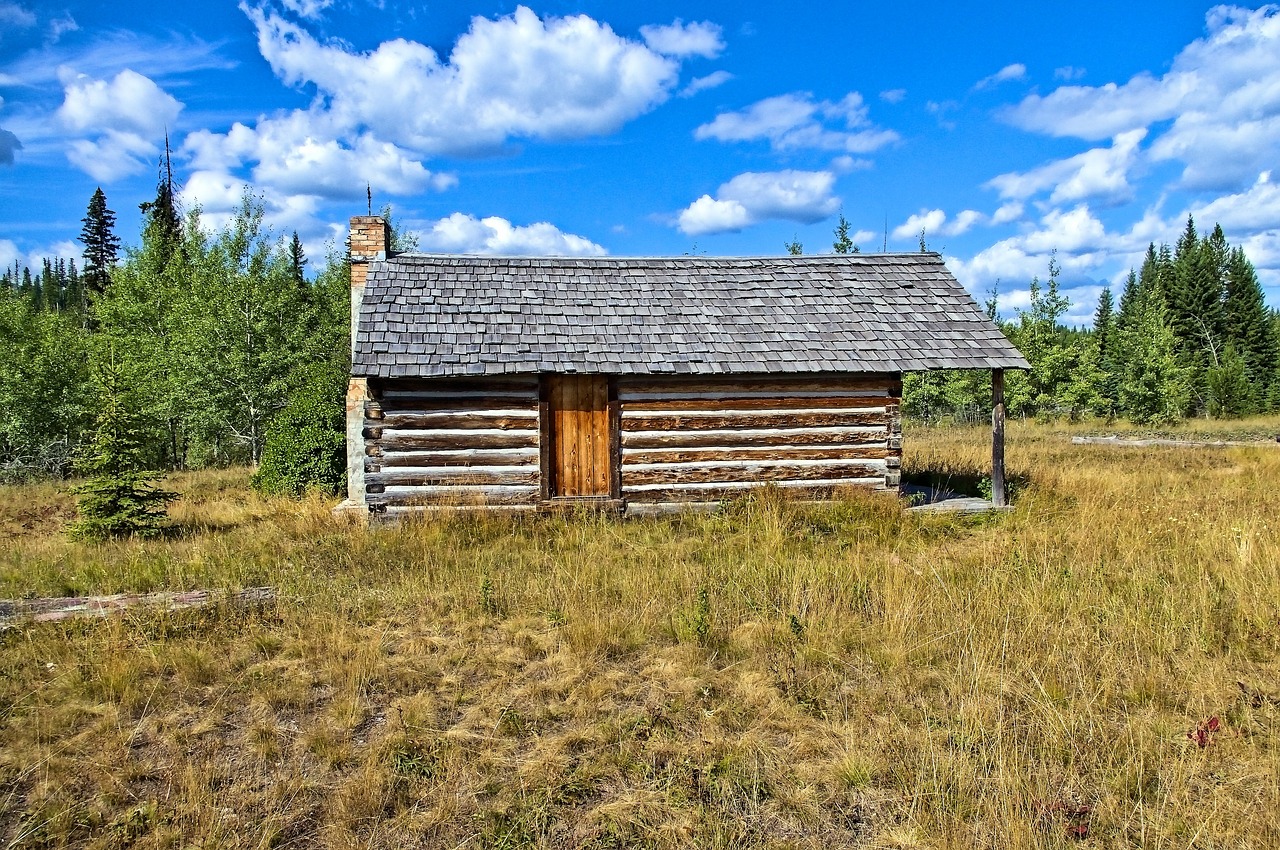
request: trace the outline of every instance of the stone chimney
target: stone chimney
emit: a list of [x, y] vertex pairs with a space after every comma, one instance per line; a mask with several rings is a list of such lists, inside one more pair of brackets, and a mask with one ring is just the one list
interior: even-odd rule
[[[360, 312], [370, 263], [387, 259], [390, 255], [390, 228], [382, 216], [355, 216], [350, 219], [349, 253], [351, 264], [351, 336], [353, 357]], [[364, 479], [366, 458], [365, 454], [364, 425], [367, 403], [371, 401], [367, 377], [353, 375], [350, 379], [346, 402], [348, 497], [339, 510], [351, 510], [367, 516]]]

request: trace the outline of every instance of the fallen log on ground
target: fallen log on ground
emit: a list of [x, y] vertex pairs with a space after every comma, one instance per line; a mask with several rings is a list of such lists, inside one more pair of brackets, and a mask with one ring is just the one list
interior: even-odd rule
[[1199, 441], [1158, 438], [1123, 438], [1116, 436], [1102, 436], [1098, 437], [1076, 436], [1071, 438], [1072, 445], [1099, 445], [1133, 447], [1157, 447], [1208, 448], [1269, 446], [1280, 445], [1280, 436], [1274, 441]]

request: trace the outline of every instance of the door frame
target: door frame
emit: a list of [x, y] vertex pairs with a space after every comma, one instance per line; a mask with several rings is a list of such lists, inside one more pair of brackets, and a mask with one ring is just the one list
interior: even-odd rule
[[[615, 376], [591, 373], [544, 373], [539, 376], [539, 414], [540, 496], [543, 503], [596, 503], [603, 502], [618, 503], [621, 497], [621, 407], [618, 396], [618, 382]], [[556, 378], [585, 378], [590, 377], [605, 378], [607, 388], [606, 428], [609, 493], [589, 496], [564, 496], [557, 493], [555, 440], [553, 412], [551, 401], [551, 386]]]

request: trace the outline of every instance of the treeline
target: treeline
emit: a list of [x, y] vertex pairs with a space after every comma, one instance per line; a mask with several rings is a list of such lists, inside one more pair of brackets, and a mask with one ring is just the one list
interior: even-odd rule
[[[175, 207], [171, 179], [165, 169], [155, 199], [140, 205], [143, 222], [141, 245], [120, 255], [114, 217], [100, 188], [89, 203], [80, 240], [85, 247], [81, 269], [62, 261], [45, 262], [39, 275], [15, 268], [0, 274], [0, 337], [5, 341], [0, 363], [0, 476], [10, 480], [40, 475], [64, 476], [73, 473], [100, 422], [100, 410], [119, 410], [140, 428], [145, 467], [165, 470], [261, 462], [272, 424], [293, 404], [341, 434], [343, 393], [349, 366], [349, 271], [345, 257], [336, 254], [310, 279], [300, 241], [277, 239], [264, 228], [262, 204], [248, 195], [225, 227], [205, 229], [198, 209], [183, 217]], [[339, 438], [326, 437], [327, 478], [335, 484], [344, 471]], [[292, 428], [275, 439], [286, 444], [301, 438]]]
[[[1011, 416], [1078, 419], [1085, 416], [1128, 419], [1138, 423], [1162, 424], [1193, 416], [1235, 417], [1280, 411], [1280, 316], [1266, 306], [1258, 275], [1242, 248], [1229, 244], [1220, 226], [1201, 237], [1190, 218], [1175, 247], [1150, 245], [1140, 270], [1130, 272], [1117, 304], [1109, 287], [1102, 291], [1092, 330], [1070, 329], [1061, 323], [1071, 303], [1059, 292], [1057, 263], [1051, 261], [1047, 282], [1032, 280], [1029, 307], [1017, 311], [1012, 321], [999, 321], [994, 296], [987, 304], [988, 313], [1030, 362], [1031, 370], [1009, 372], [1006, 378], [1006, 405]], [[904, 409], [919, 418], [976, 421], [991, 412], [989, 374], [959, 372], [907, 376], [904, 389]]]
[[[142, 245], [123, 251], [114, 233], [115, 217], [100, 189], [91, 198], [84, 221], [82, 262], [46, 261], [38, 273], [15, 267], [0, 274], [0, 479], [70, 475], [102, 427], [101, 411], [113, 410], [129, 416], [120, 433], [140, 434], [137, 454], [147, 468], [167, 470], [246, 463], [259, 466], [255, 479], [263, 488], [297, 492], [313, 482], [339, 487], [343, 474], [344, 392], [349, 366], [349, 263], [337, 252], [312, 276], [298, 238], [280, 239], [264, 229], [262, 205], [249, 195], [225, 226], [205, 228], [199, 210], [180, 216], [166, 168], [153, 199], [141, 205]], [[1229, 245], [1220, 227], [1202, 238], [1191, 220], [1175, 247], [1151, 245], [1141, 269], [1130, 274], [1118, 301], [1105, 289], [1091, 331], [1063, 326], [1069, 303], [1059, 290], [1057, 264], [1051, 262], [1047, 281], [1032, 280], [1029, 306], [1000, 324], [1032, 366], [1007, 374], [1006, 401], [1010, 415], [1028, 417], [1123, 417], [1148, 424], [1192, 416], [1239, 416], [1280, 410], [1280, 320], [1266, 306], [1256, 272], [1241, 248]], [[956, 371], [906, 376], [903, 405], [909, 414], [926, 419], [979, 420], [990, 412], [990, 375]], [[857, 251], [838, 226], [833, 251]], [[395, 249], [414, 247], [392, 228]], [[995, 320], [998, 306], [993, 296], [986, 309]]]

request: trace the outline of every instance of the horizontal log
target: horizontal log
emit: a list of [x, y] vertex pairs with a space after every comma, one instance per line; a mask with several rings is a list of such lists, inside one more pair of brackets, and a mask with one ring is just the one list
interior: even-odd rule
[[538, 487], [481, 486], [477, 487], [439, 486], [429, 487], [387, 487], [384, 492], [367, 494], [366, 501], [370, 506], [389, 506], [442, 505], [465, 506], [503, 505], [532, 505], [538, 502], [540, 494]]
[[538, 485], [540, 474], [538, 468], [504, 467], [428, 467], [424, 468], [405, 468], [385, 469], [366, 477], [366, 483], [382, 484], [387, 487], [396, 486], [443, 486], [466, 487], [482, 485]]
[[398, 432], [381, 437], [379, 446], [383, 452], [445, 449], [450, 450], [494, 449], [514, 449], [538, 445], [538, 433], [527, 431], [466, 431], [460, 432]]
[[536, 447], [517, 449], [484, 449], [451, 451], [447, 450], [404, 452], [389, 452], [381, 451], [377, 461], [384, 467], [467, 466], [501, 466], [538, 465], [539, 455]]
[[883, 460], [846, 462], [812, 461], [810, 466], [795, 462], [775, 465], [738, 462], [716, 465], [660, 465], [639, 468], [623, 467], [623, 488], [647, 485], [703, 483], [821, 481], [860, 479], [886, 473], [886, 466]]
[[820, 409], [835, 408], [858, 409], [872, 408], [888, 412], [897, 408], [896, 400], [882, 395], [851, 396], [847, 395], [815, 396], [804, 397], [767, 395], [752, 397], [735, 397], [716, 395], [709, 396], [670, 398], [637, 398], [623, 403], [623, 413], [682, 411], [703, 411], [716, 412], [737, 410], [784, 409]]
[[482, 394], [537, 393], [539, 383], [537, 376], [495, 376], [468, 378], [395, 378], [369, 379], [369, 388], [378, 398], [401, 397], [406, 394]]
[[385, 398], [376, 403], [385, 413], [402, 412], [441, 412], [482, 413], [488, 411], [509, 409], [524, 412], [537, 410], [538, 398], [536, 393], [526, 393], [518, 395], [478, 394], [469, 396], [454, 394], [441, 395], [431, 394], [406, 394], [391, 398]]
[[815, 448], [799, 448], [791, 446], [744, 448], [713, 448], [686, 450], [623, 450], [622, 465], [639, 464], [700, 462], [713, 463], [723, 460], [766, 460], [878, 459], [888, 457], [891, 453], [882, 440], [879, 444], [850, 445]]
[[669, 432], [622, 432], [621, 439], [623, 448], [654, 449], [705, 447], [736, 448], [755, 446], [823, 446], [865, 443], [884, 443], [888, 434], [886, 428], [866, 427], [856, 428], [770, 429], [757, 431], [737, 430]]
[[364, 407], [364, 415], [366, 420], [383, 420], [383, 408], [376, 402], [367, 402]]
[[[686, 485], [663, 486], [624, 487], [622, 496], [631, 504], [722, 501], [741, 497], [761, 484], [690, 484]], [[789, 497], [806, 500], [829, 500], [846, 490], [857, 488], [868, 489], [885, 489], [884, 476], [873, 476], [864, 478], [821, 482], [784, 482], [771, 485], [784, 490]]]
[[537, 412], [535, 408], [527, 411], [511, 410], [497, 410], [480, 413], [462, 412], [442, 412], [434, 413], [395, 411], [386, 411], [380, 426], [386, 428], [424, 430], [449, 429], [482, 429], [517, 430], [537, 428]]
[[777, 396], [807, 394], [813, 392], [865, 392], [870, 391], [884, 393], [900, 385], [897, 375], [862, 375], [771, 376], [724, 378], [693, 376], [666, 378], [636, 377], [618, 379], [619, 396], [625, 400], [629, 397], [644, 394], [694, 395], [708, 393], [753, 395], [760, 393], [769, 393]]
[[756, 430], [774, 428], [824, 428], [888, 425], [888, 417], [882, 412], [824, 411], [818, 412], [787, 412], [766, 411], [720, 414], [697, 414], [654, 416], [639, 415], [622, 417], [623, 434], [629, 431], [656, 431], [679, 432], [735, 429]]

